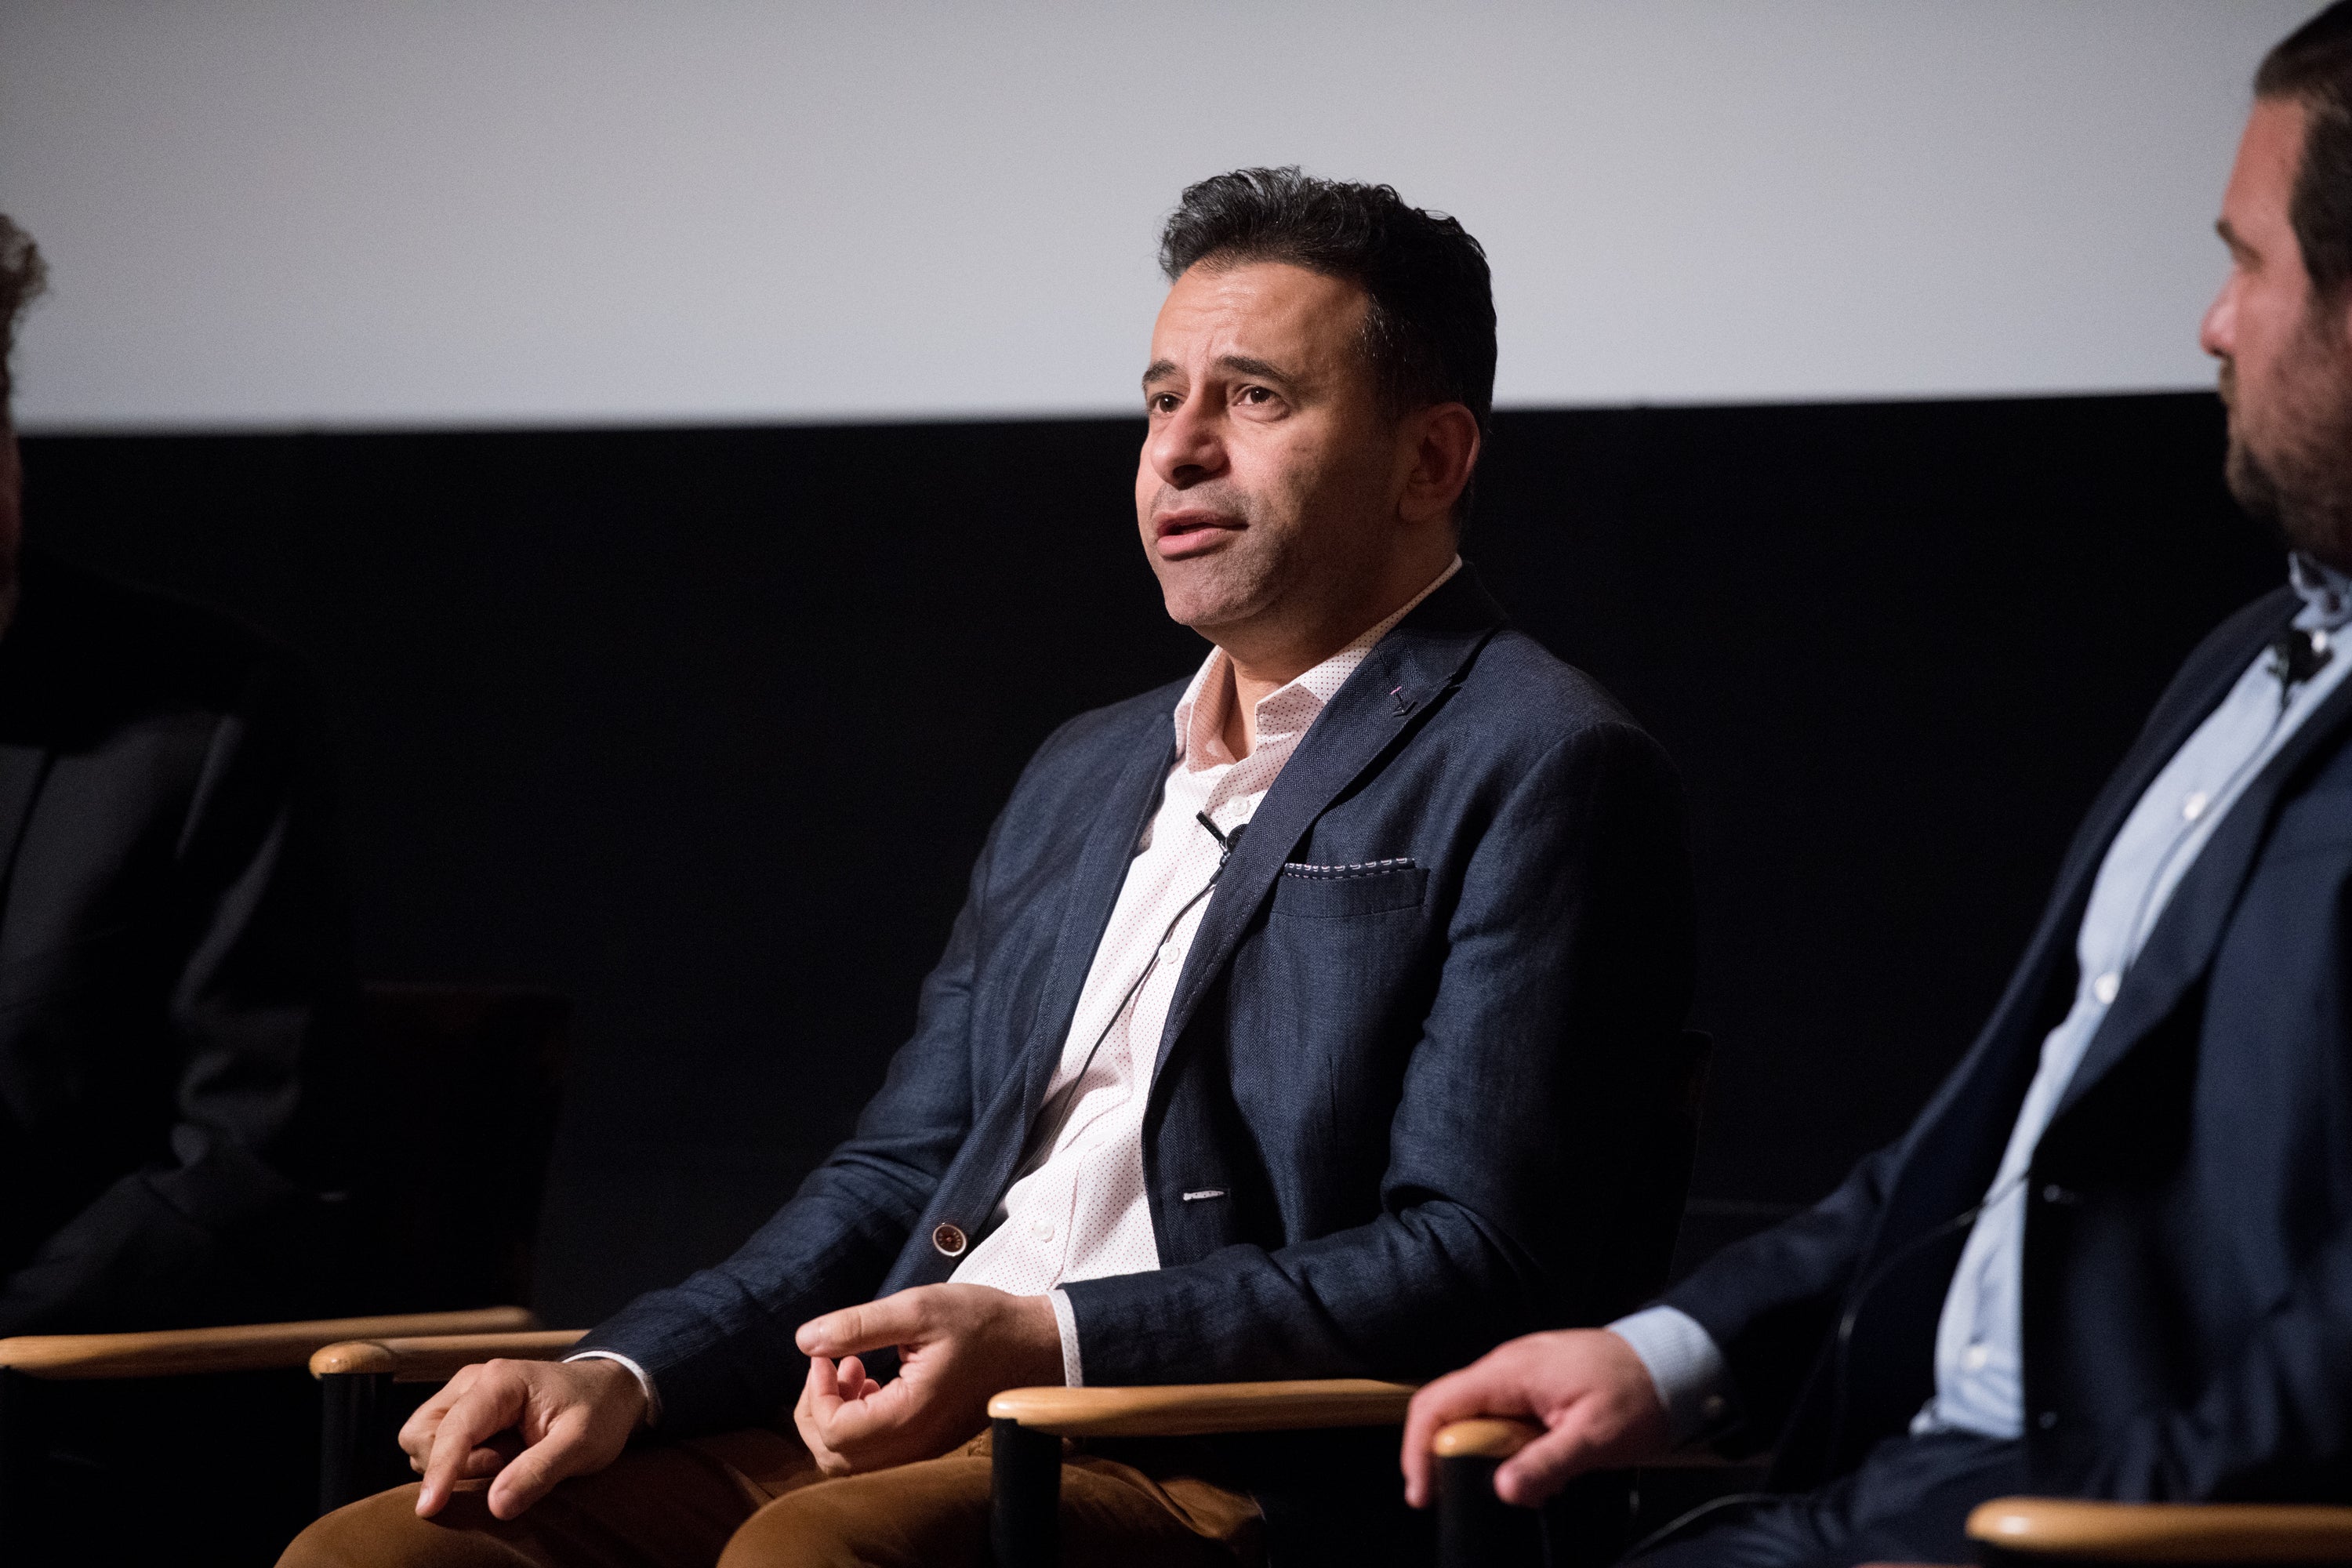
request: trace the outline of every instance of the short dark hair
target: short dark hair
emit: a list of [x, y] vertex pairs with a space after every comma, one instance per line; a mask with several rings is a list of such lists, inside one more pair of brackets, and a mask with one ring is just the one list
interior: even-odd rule
[[10, 427], [13, 381], [9, 367], [14, 347], [16, 329], [27, 305], [45, 289], [47, 268], [30, 237], [5, 214], [0, 214], [0, 428]]
[[2331, 299], [2352, 277], [2352, 0], [2337, 0], [2268, 51], [2257, 72], [2253, 87], [2257, 99], [2298, 102], [2306, 112], [2304, 143], [2290, 201], [2289, 218], [2316, 295]]
[[1160, 265], [1171, 283], [1196, 264], [1279, 261], [1360, 285], [1370, 298], [1362, 342], [1386, 408], [1393, 416], [1439, 403], [1460, 402], [1472, 411], [1484, 436], [1490, 421], [1497, 342], [1490, 273], [1483, 247], [1454, 217], [1405, 205], [1392, 187], [1327, 180], [1288, 167], [1240, 169], [1199, 182], [1186, 189], [1162, 233]]

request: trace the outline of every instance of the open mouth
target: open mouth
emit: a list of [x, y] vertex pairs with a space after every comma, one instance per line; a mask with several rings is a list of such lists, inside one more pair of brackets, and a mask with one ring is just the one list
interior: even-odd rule
[[1155, 542], [1161, 560], [1179, 560], [1206, 552], [1244, 530], [1247, 526], [1237, 518], [1203, 510], [1182, 510], [1160, 514], [1155, 520]]

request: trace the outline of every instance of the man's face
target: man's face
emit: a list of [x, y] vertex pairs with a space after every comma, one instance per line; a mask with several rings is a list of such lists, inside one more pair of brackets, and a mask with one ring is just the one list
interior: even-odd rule
[[1387, 568], [1387, 542], [1409, 453], [1401, 464], [1396, 428], [1381, 413], [1373, 377], [1358, 343], [1370, 300], [1360, 287], [1280, 263], [1203, 264], [1185, 271], [1171, 290], [1157, 319], [1144, 385], [1150, 425], [1136, 480], [1141, 538], [1172, 618], [1212, 637], [1315, 613], [1316, 605], [1348, 602]]
[[2304, 140], [2305, 112], [2298, 102], [2264, 100], [2253, 107], [2223, 200], [2219, 229], [2231, 253], [2231, 271], [2201, 325], [2200, 344], [2221, 362], [2219, 388], [2229, 412], [2228, 485], [2247, 512], [2277, 527], [2290, 547], [2352, 570], [2352, 323], [2344, 300], [2319, 299], [2312, 287], [2290, 219], [2290, 205]]

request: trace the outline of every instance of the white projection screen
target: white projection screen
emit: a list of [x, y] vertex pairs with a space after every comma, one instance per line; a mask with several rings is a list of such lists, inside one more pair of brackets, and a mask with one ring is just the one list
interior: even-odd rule
[[51, 257], [55, 287], [28, 321], [19, 355], [18, 420], [26, 431], [808, 421], [1127, 412], [1160, 284], [1152, 260], [1156, 226], [1187, 181], [1240, 163], [1282, 163], [1394, 184], [1410, 200], [1458, 214], [1491, 252], [1503, 332], [1498, 398], [1507, 406], [1846, 399], [2193, 387], [2210, 382], [2194, 331], [2223, 262], [2210, 229], [2257, 59], [2315, 0], [1631, 0], [1411, 5], [1354, 0], [1197, 0], [1190, 5], [525, 0], [12, 0], [0, 9], [0, 200]]

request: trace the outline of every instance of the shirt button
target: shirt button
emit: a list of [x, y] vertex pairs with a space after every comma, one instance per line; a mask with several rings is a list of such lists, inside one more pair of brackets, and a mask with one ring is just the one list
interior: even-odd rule
[[1726, 1402], [1720, 1394], [1709, 1394], [1702, 1402], [1699, 1410], [1703, 1419], [1710, 1423], [1720, 1419], [1726, 1411]]
[[2205, 791], [2197, 791], [2188, 796], [2182, 805], [2182, 815], [2185, 820], [2194, 822], [2201, 816], [2210, 802], [2210, 795]]
[[964, 1233], [953, 1224], [942, 1222], [934, 1229], [931, 1238], [935, 1249], [943, 1255], [951, 1258], [961, 1256], [967, 1248], [967, 1239]]
[[1971, 1371], [1981, 1370], [1990, 1361], [1990, 1352], [1987, 1346], [1980, 1343], [1969, 1345], [1962, 1359], [1964, 1367]]
[[1029, 1227], [1032, 1235], [1041, 1241], [1050, 1241], [1055, 1234], [1055, 1227], [1051, 1222], [1042, 1219], [1032, 1220]]
[[2057, 1426], [2060, 1418], [2057, 1412], [2046, 1410], [2037, 1415], [2037, 1426], [2043, 1430], [2051, 1430]]
[[2120, 975], [2113, 971], [2100, 975], [2093, 982], [2093, 994], [2102, 1005], [2112, 1004], [2119, 992]]

